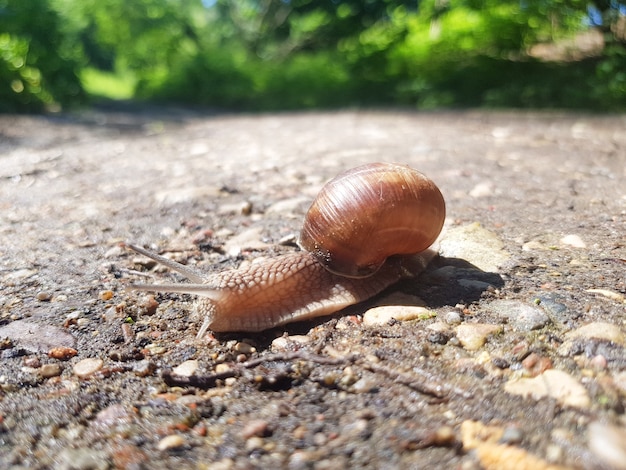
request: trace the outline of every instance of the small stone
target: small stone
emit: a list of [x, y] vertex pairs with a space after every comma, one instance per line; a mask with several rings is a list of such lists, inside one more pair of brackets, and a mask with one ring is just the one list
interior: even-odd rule
[[250, 452], [258, 449], [262, 449], [264, 445], [264, 438], [254, 436], [246, 440], [245, 447], [246, 451]]
[[502, 326], [496, 325], [475, 323], [477, 324], [466, 323], [459, 325], [455, 328], [456, 336], [466, 350], [477, 350], [484, 345], [489, 335], [500, 333], [502, 330]]
[[28, 357], [24, 358], [24, 366], [29, 367], [27, 368], [32, 368], [36, 369], [41, 367], [41, 363], [40, 359], [36, 356], [30, 356], [32, 357]]
[[139, 377], [146, 377], [152, 374], [156, 369], [156, 365], [152, 362], [148, 360], [142, 360], [138, 362], [133, 366], [133, 372]]
[[189, 377], [195, 374], [195, 373], [198, 368], [198, 360], [187, 360], [182, 363], [176, 367], [172, 370], [172, 374], [177, 375], [183, 377]]
[[282, 336], [277, 338], [272, 341], [271, 346], [272, 351], [295, 351], [301, 349], [301, 347], [311, 342], [311, 340], [308, 336], [304, 335], [291, 335], [289, 336]]
[[594, 455], [608, 466], [617, 470], [626, 470], [626, 428], [620, 427], [605, 423], [593, 422], [588, 427], [588, 438], [589, 448]]
[[589, 363], [591, 367], [595, 370], [599, 371], [604, 370], [606, 369], [608, 364], [607, 361], [606, 357], [600, 354], [599, 354], [597, 355], [596, 355], [591, 359]]
[[533, 352], [526, 357], [522, 362], [522, 366], [528, 371], [530, 376], [534, 377], [553, 367], [552, 362], [549, 357], [541, 356]]
[[149, 459], [146, 453], [135, 445], [125, 443], [120, 445], [115, 446], [111, 456], [113, 463], [113, 467], [117, 469], [132, 469], [145, 468]]
[[363, 377], [358, 380], [353, 384], [352, 389], [355, 393], [369, 393], [374, 391], [378, 389], [378, 384], [376, 380], [369, 378]]
[[144, 310], [144, 315], [153, 315], [156, 313], [159, 303], [155, 299], [153, 295], [146, 295], [142, 300], [140, 305]]
[[546, 313], [538, 307], [528, 305], [520, 302], [509, 300], [496, 300], [489, 304], [489, 309], [500, 316], [506, 318], [513, 326], [518, 331], [530, 331], [541, 328], [548, 324], [550, 320]]
[[253, 206], [250, 201], [245, 200], [243, 201], [235, 202], [231, 203], [223, 204], [218, 208], [217, 212], [222, 215], [234, 214], [249, 215], [252, 211]]
[[40, 301], [50, 301], [52, 298], [52, 294], [49, 292], [45, 291], [41, 291], [36, 294], [36, 299]]
[[369, 326], [383, 325], [387, 324], [392, 320], [402, 321], [419, 320], [435, 317], [436, 313], [424, 307], [416, 306], [401, 306], [393, 305], [391, 306], [383, 306], [371, 308], [364, 313], [363, 318], [363, 324]]
[[585, 338], [589, 339], [591, 338], [611, 341], [620, 345], [625, 345], [625, 336], [619, 327], [611, 323], [599, 322], [593, 322], [570, 332], [565, 336], [569, 339]]
[[177, 434], [173, 434], [165, 437], [161, 439], [157, 445], [158, 450], [164, 451], [169, 450], [173, 450], [178, 449], [185, 446], [185, 439], [181, 436]]
[[554, 369], [549, 369], [534, 378], [523, 378], [518, 380], [512, 379], [504, 385], [504, 390], [510, 394], [531, 397], [536, 400], [546, 397], [550, 397], [555, 399], [562, 405], [576, 408], [585, 409], [589, 408], [591, 404], [590, 398], [586, 390], [576, 379], [566, 372]]
[[454, 443], [456, 438], [454, 429], [450, 426], [445, 425], [438, 427], [433, 436], [435, 445], [440, 446], [446, 446], [450, 445]]
[[456, 311], [450, 311], [446, 313], [445, 313], [443, 317], [446, 323], [453, 325], [457, 325], [461, 323], [462, 319], [460, 313]]
[[256, 348], [253, 346], [245, 342], [239, 342], [235, 345], [234, 350], [243, 354], [251, 354], [255, 352], [256, 352]]
[[55, 466], [60, 470], [107, 470], [109, 467], [108, 457], [105, 451], [96, 450], [90, 447], [81, 447], [77, 448], [66, 448], [60, 451], [55, 460], [59, 466]]
[[86, 358], [76, 363], [73, 367], [73, 374], [81, 378], [86, 378], [101, 370], [104, 364], [104, 360], [97, 358]]
[[586, 248], [586, 245], [580, 236], [574, 234], [570, 234], [565, 236], [560, 239], [560, 243], [564, 245], [570, 246], [576, 248]]
[[269, 435], [269, 423], [265, 420], [259, 419], [257, 420], [253, 420], [247, 423], [241, 431], [241, 435], [244, 439], [248, 439], [254, 436], [259, 437], [263, 437]]
[[492, 195], [493, 193], [493, 186], [491, 182], [481, 182], [476, 185], [469, 193], [470, 197], [476, 198], [480, 198]]
[[229, 365], [224, 363], [220, 363], [215, 366], [215, 372], [219, 374], [225, 373], [231, 369]]
[[107, 427], [113, 427], [122, 424], [127, 424], [133, 421], [134, 415], [126, 408], [120, 404], [113, 404], [99, 411], [92, 423], [94, 426]]
[[546, 245], [541, 242], [537, 240], [530, 240], [522, 245], [522, 251], [526, 251], [547, 250], [549, 249]]
[[65, 329], [55, 326], [35, 323], [27, 320], [16, 320], [0, 327], [0, 338], [7, 338], [21, 347], [31, 352], [47, 352], [52, 349], [58, 347], [73, 347], [76, 341], [72, 335], [68, 333]]
[[56, 347], [48, 351], [48, 356], [51, 358], [61, 360], [68, 360], [78, 354], [78, 351], [73, 348], [67, 347]]
[[100, 291], [99, 296], [100, 300], [107, 301], [111, 299], [113, 297], [114, 293], [110, 290], [102, 290], [104, 291]]
[[560, 302], [559, 296], [555, 294], [545, 294], [537, 296], [534, 300], [534, 303], [551, 315], [556, 319], [561, 319], [568, 312], [568, 308], [564, 303]]
[[57, 363], [53, 364], [43, 364], [39, 370], [39, 374], [44, 378], [49, 378], [59, 376], [62, 372], [63, 369], [60, 364]]
[[586, 292], [598, 294], [615, 301], [623, 303], [626, 301], [626, 298], [620, 293], [606, 289], [588, 289]]
[[518, 427], [512, 426], [504, 428], [504, 432], [499, 440], [500, 443], [509, 444], [518, 444], [522, 442], [524, 436], [522, 430]]

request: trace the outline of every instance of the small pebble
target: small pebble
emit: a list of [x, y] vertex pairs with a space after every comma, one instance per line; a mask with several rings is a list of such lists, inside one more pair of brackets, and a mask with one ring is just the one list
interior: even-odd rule
[[153, 295], [149, 295], [144, 297], [140, 305], [144, 310], [144, 314], [149, 315], [154, 315], [156, 312], [159, 305], [159, 304], [155, 299]]
[[39, 374], [44, 378], [49, 378], [59, 376], [62, 372], [62, 368], [60, 364], [56, 363], [52, 364], [43, 364], [39, 370]]
[[256, 348], [253, 346], [245, 342], [239, 342], [235, 345], [234, 350], [243, 354], [250, 354], [256, 352]]
[[55, 468], [59, 470], [106, 470], [110, 467], [106, 452], [97, 450], [90, 447], [79, 447], [77, 448], [66, 448], [61, 450], [55, 457]]
[[489, 309], [500, 316], [507, 319], [517, 331], [522, 331], [526, 332], [541, 328], [548, 324], [550, 320], [546, 313], [541, 309], [535, 306], [528, 305], [521, 302], [509, 300], [495, 300], [489, 304]]
[[434, 437], [434, 444], [441, 446], [445, 446], [454, 443], [456, 438], [454, 430], [451, 426], [444, 425], [439, 427], [435, 432]]
[[353, 384], [352, 389], [355, 393], [369, 393], [378, 389], [378, 385], [377, 381], [372, 378], [364, 378], [359, 379]]
[[453, 325], [456, 325], [461, 323], [462, 319], [460, 313], [456, 311], [450, 311], [446, 313], [445, 313], [443, 317], [446, 323]]
[[96, 426], [107, 427], [113, 427], [122, 424], [126, 424], [132, 422], [134, 418], [134, 414], [130, 412], [127, 408], [120, 404], [114, 404], [105, 408], [98, 412], [92, 424]]
[[574, 234], [570, 234], [565, 236], [560, 239], [560, 243], [564, 245], [570, 246], [576, 248], [586, 248], [586, 245], [580, 236]]
[[534, 300], [539, 307], [543, 309], [549, 314], [556, 318], [561, 319], [568, 312], [568, 308], [565, 304], [561, 302], [559, 296], [556, 294], [547, 293], [547, 294], [538, 295]]
[[175, 434], [164, 437], [157, 445], [158, 450], [162, 451], [179, 449], [185, 445], [185, 440], [182, 436]]
[[76, 349], [69, 347], [57, 347], [49, 350], [47, 355], [51, 358], [61, 360], [68, 360], [78, 354], [78, 352]]
[[490, 335], [502, 332], [502, 327], [498, 325], [484, 324], [475, 324], [465, 323], [457, 326], [455, 329], [457, 339], [458, 339], [463, 347], [468, 350], [476, 350], [484, 345], [489, 335]]
[[567, 334], [568, 339], [579, 338], [592, 338], [610, 341], [621, 345], [625, 344], [626, 337], [618, 326], [610, 323], [600, 322], [593, 322], [572, 331]]
[[183, 377], [189, 377], [195, 374], [197, 370], [199, 365], [197, 360], [187, 360], [182, 363], [173, 369], [172, 372], [175, 376], [176, 375]]
[[519, 428], [514, 426], [511, 426], [504, 428], [504, 431], [499, 441], [500, 443], [509, 444], [518, 444], [522, 442], [524, 436], [522, 430]]
[[253, 420], [247, 423], [241, 431], [241, 435], [244, 439], [248, 439], [254, 436], [259, 437], [263, 437], [269, 435], [269, 424], [266, 420], [258, 419], [257, 420]]
[[248, 439], [247, 438], [245, 445], [245, 449], [249, 452], [259, 449], [262, 449], [264, 445], [264, 438], [254, 436]]
[[37, 368], [41, 367], [41, 363], [40, 359], [36, 356], [29, 356], [31, 357], [26, 357], [24, 360], [24, 364], [26, 367], [33, 368]]
[[585, 388], [572, 376], [566, 372], [555, 369], [549, 369], [536, 377], [532, 378], [512, 379], [504, 385], [504, 390], [510, 394], [531, 397], [536, 400], [546, 397], [550, 397], [556, 399], [561, 405], [584, 409], [590, 408], [591, 402], [590, 398]]
[[110, 290], [102, 290], [104, 291], [100, 291], [99, 296], [100, 300], [106, 301], [110, 300], [113, 296], [114, 295], [112, 291]]
[[548, 357], [541, 356], [535, 353], [531, 353], [522, 361], [522, 365], [528, 372], [530, 376], [534, 377], [553, 367], [552, 362]]
[[607, 361], [606, 357], [600, 354], [599, 354], [595, 356], [590, 360], [590, 366], [595, 370], [599, 371], [604, 370], [606, 369], [608, 364]]
[[76, 363], [73, 367], [73, 374], [81, 378], [86, 378], [101, 370], [104, 364], [104, 360], [97, 358], [88, 358], [80, 361]]
[[416, 306], [406, 306], [392, 305], [390, 306], [383, 306], [371, 308], [364, 313], [363, 318], [363, 324], [369, 326], [383, 325], [387, 324], [392, 320], [403, 321], [420, 320], [435, 317], [436, 313], [424, 307]]
[[589, 448], [596, 457], [607, 465], [617, 470], [626, 470], [626, 428], [599, 422], [593, 422], [588, 427], [588, 436]]
[[289, 336], [282, 336], [277, 338], [272, 341], [271, 346], [272, 351], [295, 351], [299, 349], [303, 346], [311, 342], [311, 340], [308, 336], [304, 335], [291, 335]]
[[229, 371], [231, 368], [228, 364], [222, 363], [215, 365], [215, 372], [219, 374]]
[[50, 301], [52, 298], [52, 294], [46, 291], [41, 291], [37, 293], [36, 298], [37, 300], [42, 301]]
[[606, 289], [588, 289], [586, 292], [597, 294], [601, 295], [612, 300], [614, 300], [618, 302], [625, 302], [626, 298], [621, 294], [617, 292]]

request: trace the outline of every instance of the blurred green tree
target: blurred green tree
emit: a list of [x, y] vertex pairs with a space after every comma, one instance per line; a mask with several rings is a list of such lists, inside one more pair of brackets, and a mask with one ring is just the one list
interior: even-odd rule
[[40, 111], [44, 109], [58, 109], [62, 105], [70, 105], [82, 102], [85, 97], [76, 73], [81, 63], [81, 55], [80, 46], [72, 42], [62, 27], [61, 20], [56, 11], [52, 9], [47, 0], [0, 0], [0, 111]]

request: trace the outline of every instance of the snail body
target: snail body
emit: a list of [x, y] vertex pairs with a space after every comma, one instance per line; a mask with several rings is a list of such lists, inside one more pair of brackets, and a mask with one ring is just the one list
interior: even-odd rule
[[[440, 232], [445, 218], [445, 204], [440, 192], [433, 182], [420, 173], [405, 166], [390, 164], [370, 164], [350, 170], [338, 176], [324, 187], [308, 211], [299, 242], [305, 251], [294, 252], [249, 265], [242, 269], [234, 269], [207, 275], [134, 245], [126, 246], [185, 275], [194, 284], [132, 285], [137, 290], [190, 293], [198, 295], [197, 312], [204, 320], [199, 337], [209, 329], [216, 332], [241, 331], [256, 332], [289, 323], [327, 315], [371, 297], [403, 278], [416, 276], [437, 253], [429, 248]], [[330, 224], [331, 228], [323, 229], [324, 224]], [[350, 245], [350, 239], [357, 243]]]

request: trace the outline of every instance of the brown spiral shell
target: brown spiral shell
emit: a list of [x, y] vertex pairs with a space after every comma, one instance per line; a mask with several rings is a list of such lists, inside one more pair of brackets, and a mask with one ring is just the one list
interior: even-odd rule
[[445, 205], [444, 198], [434, 182], [421, 173], [407, 166], [390, 163], [372, 163], [351, 169], [337, 176], [324, 186], [312, 204], [306, 216], [299, 240], [300, 246], [314, 255], [331, 272], [350, 277], [367, 277], [376, 272], [389, 256], [418, 253], [426, 249], [435, 241], [442, 229], [445, 218]]

